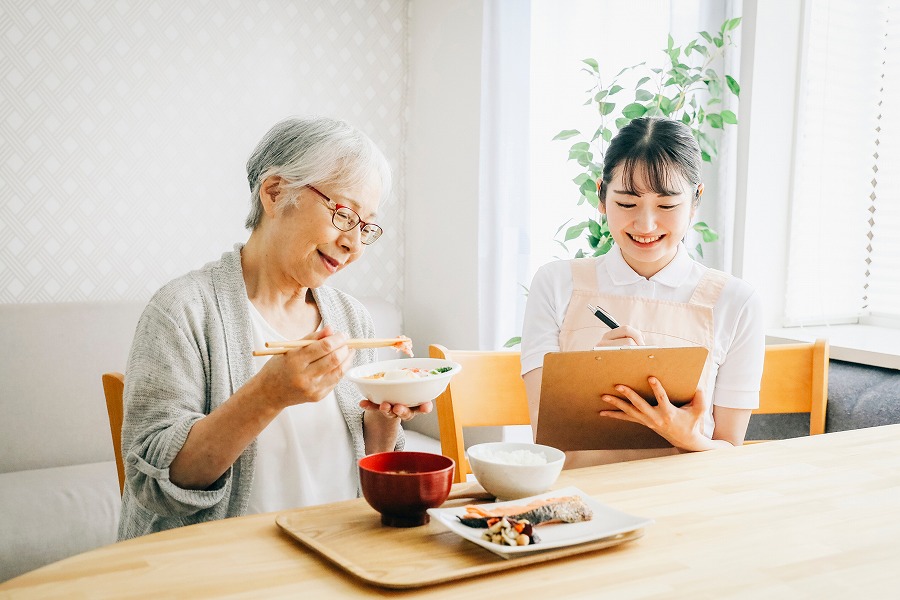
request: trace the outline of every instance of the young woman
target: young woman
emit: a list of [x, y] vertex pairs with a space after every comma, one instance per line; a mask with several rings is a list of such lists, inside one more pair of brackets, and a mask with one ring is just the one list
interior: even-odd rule
[[[604, 395], [603, 399], [617, 409], [600, 412], [604, 417], [643, 423], [669, 441], [674, 448], [662, 450], [610, 450], [568, 453], [567, 467], [623, 461], [682, 451], [701, 451], [742, 444], [752, 409], [757, 407], [765, 344], [761, 303], [752, 288], [741, 280], [702, 265], [691, 258], [682, 243], [704, 190], [700, 177], [701, 153], [689, 128], [677, 120], [646, 118], [633, 120], [614, 137], [605, 156], [603, 181], [599, 183], [600, 211], [605, 214], [615, 245], [605, 256], [553, 262], [537, 271], [529, 291], [522, 340], [522, 371], [528, 395], [533, 427], [537, 427], [543, 358], [548, 352], [588, 350], [596, 346], [646, 345], [667, 346], [702, 345], [710, 350], [700, 384], [692, 402], [679, 408], [669, 402], [661, 382], [649, 379], [659, 405], [653, 407], [628, 387], [621, 390], [628, 400]], [[609, 330], [586, 308], [588, 302], [604, 308], [623, 325]]]

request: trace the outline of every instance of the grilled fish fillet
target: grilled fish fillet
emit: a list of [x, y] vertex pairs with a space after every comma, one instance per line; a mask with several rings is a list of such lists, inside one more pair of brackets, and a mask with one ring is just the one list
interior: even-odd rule
[[570, 496], [536, 501], [524, 506], [511, 506], [488, 508], [484, 506], [466, 506], [466, 513], [458, 519], [465, 525], [475, 528], [483, 528], [488, 526], [488, 520], [506, 516], [518, 520], [526, 520], [534, 525], [556, 521], [568, 523], [587, 521], [592, 519], [593, 515], [591, 508], [578, 496]]

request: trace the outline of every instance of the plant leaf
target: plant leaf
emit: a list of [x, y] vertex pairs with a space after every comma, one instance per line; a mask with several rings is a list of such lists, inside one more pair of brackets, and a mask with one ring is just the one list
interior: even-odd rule
[[601, 245], [600, 244], [594, 253], [594, 256], [599, 256], [607, 253], [611, 248], [614, 242], [611, 236], [607, 236]]
[[721, 115], [717, 113], [708, 113], [706, 117], [708, 122], [711, 127], [721, 129], [723, 128], [723, 119]]
[[653, 93], [643, 89], [638, 89], [635, 93], [635, 100], [641, 102], [645, 102], [650, 100], [655, 97]]
[[611, 113], [615, 108], [616, 104], [607, 102], [598, 102], [598, 109], [601, 115], [605, 116]]
[[729, 110], [724, 110], [720, 113], [725, 123], [733, 124], [737, 124], [738, 121], [735, 113]]
[[615, 85], [611, 87], [609, 91], [609, 95], [613, 95], [625, 88], [619, 85]]
[[580, 131], [576, 130], [563, 130], [551, 139], [556, 140], [564, 140], [575, 136], [580, 135]]
[[622, 113], [626, 118], [631, 119], [639, 118], [643, 116], [647, 113], [647, 109], [642, 105], [638, 103], [634, 103], [627, 105], [622, 109]]
[[650, 77], [646, 76], [644, 77], [643, 77], [637, 82], [635, 86], [636, 88], [640, 88], [642, 85], [650, 80]]
[[724, 30], [729, 31], [735, 29], [739, 25], [741, 21], [741, 17], [737, 17], [727, 21]]
[[698, 131], [697, 135], [697, 139], [702, 151], [705, 152], [712, 157], [716, 156], [717, 153], [715, 145], [704, 133]]
[[583, 222], [572, 226], [567, 229], [564, 239], [564, 241], [569, 241], [576, 238], [580, 236], [584, 230], [584, 229], [588, 227], [589, 221], [585, 221]]
[[504, 343], [504, 347], [506, 348], [510, 348], [520, 344], [521, 342], [521, 336], [517, 336], [511, 338]]
[[587, 58], [582, 60], [582, 62], [590, 66], [595, 72], [599, 72], [599, 66], [597, 60], [592, 58]]
[[736, 80], [732, 77], [730, 75], [726, 75], [726, 81], [728, 86], [732, 93], [736, 96], [740, 96], [740, 86]]

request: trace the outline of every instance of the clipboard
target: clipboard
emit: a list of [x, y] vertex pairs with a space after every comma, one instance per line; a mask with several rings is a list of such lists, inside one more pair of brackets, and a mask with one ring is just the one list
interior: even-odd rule
[[672, 448], [671, 443], [645, 425], [600, 416], [598, 411], [615, 407], [599, 399], [604, 394], [625, 397], [613, 387], [620, 384], [629, 386], [654, 406], [657, 402], [646, 379], [653, 375], [662, 383], [672, 403], [680, 406], [691, 401], [698, 387], [708, 353], [703, 346], [675, 347], [624, 346], [583, 351], [549, 353], [544, 358], [536, 443], [548, 445], [566, 451], [623, 449]]

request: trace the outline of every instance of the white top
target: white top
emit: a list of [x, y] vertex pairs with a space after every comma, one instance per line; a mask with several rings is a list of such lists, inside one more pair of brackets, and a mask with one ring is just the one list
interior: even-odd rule
[[[712, 396], [713, 405], [731, 408], [757, 408], [765, 343], [763, 307], [760, 298], [746, 281], [731, 277], [726, 284], [713, 310], [715, 346], [712, 350], [715, 385]], [[544, 354], [560, 350], [559, 335], [574, 287], [570, 261], [555, 261], [541, 267], [534, 276], [527, 299], [521, 346], [522, 374], [543, 366]], [[682, 243], [673, 261], [649, 280], [636, 273], [625, 261], [617, 245], [597, 260], [598, 293], [633, 296], [687, 303], [708, 268], [692, 259]]]
[[[355, 498], [357, 494], [356, 468], [349, 429], [340, 411], [335, 395], [332, 391], [322, 401], [291, 406], [283, 410], [257, 437], [257, 455], [247, 514], [276, 511]], [[265, 341], [285, 340], [264, 319], [248, 299], [255, 348], [263, 348]], [[270, 356], [254, 357], [254, 364], [258, 373]]]

